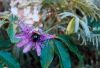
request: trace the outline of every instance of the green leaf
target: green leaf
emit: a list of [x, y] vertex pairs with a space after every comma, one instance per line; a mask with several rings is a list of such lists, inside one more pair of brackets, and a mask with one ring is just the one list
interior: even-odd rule
[[12, 55], [8, 52], [4, 51], [0, 51], [0, 62], [1, 60], [3, 64], [8, 64], [6, 65], [10, 68], [20, 68], [20, 65], [19, 64]]
[[66, 29], [66, 34], [70, 35], [71, 34], [75, 33], [75, 18], [72, 18], [68, 25]]
[[[1, 40], [0, 38], [0, 49], [9, 48], [11, 44], [10, 40], [9, 39], [5, 40]], [[5, 42], [6, 42], [6, 43], [5, 44]]]
[[7, 23], [3, 20], [0, 20], [0, 28], [3, 24]]
[[81, 63], [83, 60], [83, 56], [78, 49], [78, 48], [70, 39], [67, 35], [59, 35], [58, 37], [64, 44], [65, 42], [65, 46], [67, 46], [71, 52], [72, 52], [77, 56]]
[[57, 54], [59, 57], [61, 68], [71, 68], [71, 62], [69, 54], [67, 49], [64, 48], [64, 45], [61, 41], [55, 40], [54, 39], [55, 43], [55, 48], [57, 52]]
[[[0, 49], [10, 48], [9, 47], [11, 46], [11, 42], [8, 36], [7, 35], [7, 34], [4, 29], [1, 29], [0, 27]], [[5, 42], [6, 42], [6, 43], [5, 44]]]
[[10, 23], [8, 29], [7, 30], [8, 36], [9, 36], [12, 43], [16, 43], [19, 42], [19, 38], [18, 40], [15, 36], [16, 32], [16, 27], [17, 27], [14, 23]]
[[0, 68], [4, 68], [3, 67], [0, 63]]
[[15, 16], [13, 15], [11, 15], [10, 17], [9, 15], [9, 19], [10, 23], [13, 23], [17, 20], [19, 19]]
[[[72, 30], [71, 32], [73, 33], [74, 32], [75, 33], [75, 32], [78, 32], [79, 29], [79, 21], [80, 21], [80, 18], [76, 15], [70, 12], [64, 12], [59, 14], [62, 20], [62, 19], [70, 16], [73, 17], [74, 19], [71, 19], [71, 21], [69, 22], [68, 26], [70, 26], [68, 28], [71, 29], [69, 31]], [[70, 28], [69, 28], [70, 27]]]
[[54, 55], [54, 51], [53, 42], [52, 41], [48, 41], [47, 43], [47, 40], [44, 44], [46, 43], [47, 44], [43, 46], [46, 46], [42, 49], [41, 58], [41, 64], [42, 68], [48, 68], [50, 65], [53, 59]]
[[63, 5], [64, 5], [68, 2], [65, 0], [43, 0], [43, 4], [47, 4], [49, 5], [53, 4], [51, 5], [55, 4], [58, 5], [56, 4]]

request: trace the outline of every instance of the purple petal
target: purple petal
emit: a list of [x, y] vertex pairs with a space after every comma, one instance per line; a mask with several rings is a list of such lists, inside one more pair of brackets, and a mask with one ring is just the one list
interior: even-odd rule
[[44, 34], [42, 35], [41, 36], [41, 40], [43, 41], [49, 39], [55, 38], [57, 36], [48, 34]]
[[34, 42], [32, 42], [28, 43], [25, 47], [24, 46], [23, 53], [26, 53], [30, 51], [32, 47], [33, 43]]
[[17, 44], [17, 47], [22, 47], [30, 41], [28, 39], [24, 39], [26, 40], [23, 40]]
[[38, 30], [40, 34], [44, 34], [43, 30], [41, 29]]
[[27, 36], [23, 33], [21, 34], [16, 34], [16, 38], [20, 38], [25, 39], [26, 37]]
[[35, 47], [36, 49], [37, 55], [40, 56], [41, 54], [41, 48], [39, 43], [36, 43]]
[[24, 21], [20, 21], [19, 25], [21, 30], [26, 33], [30, 32], [32, 29], [32, 27], [27, 26], [29, 25], [24, 24]]

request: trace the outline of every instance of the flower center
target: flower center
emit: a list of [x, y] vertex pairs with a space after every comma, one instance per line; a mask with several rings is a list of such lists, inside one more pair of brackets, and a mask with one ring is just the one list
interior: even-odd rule
[[33, 41], [36, 42], [39, 40], [40, 40], [40, 35], [36, 33], [33, 33], [32, 38]]

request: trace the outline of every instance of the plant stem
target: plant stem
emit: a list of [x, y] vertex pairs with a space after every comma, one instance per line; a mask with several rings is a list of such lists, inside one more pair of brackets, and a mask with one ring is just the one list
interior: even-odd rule
[[66, 24], [66, 22], [58, 24], [57, 24], [50, 28], [46, 31], [45, 32], [47, 33], [56, 27], [62, 24]]

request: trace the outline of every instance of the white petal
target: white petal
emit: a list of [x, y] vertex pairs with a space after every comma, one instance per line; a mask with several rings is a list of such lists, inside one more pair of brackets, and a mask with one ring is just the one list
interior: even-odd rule
[[70, 12], [65, 12], [58, 14], [61, 16], [61, 20], [62, 19], [68, 16], [72, 16], [75, 17], [76, 15]]
[[88, 23], [83, 22], [85, 21], [80, 20], [80, 23], [84, 30], [87, 37], [88, 36], [89, 37], [90, 36], [90, 32], [89, 27], [87, 24]]
[[25, 23], [26, 24], [33, 25], [33, 21], [31, 20], [25, 20], [24, 24]]
[[79, 26], [79, 19], [76, 15], [75, 17], [75, 32], [78, 32]]
[[11, 10], [12, 14], [17, 15], [18, 13], [18, 8], [14, 7], [12, 7]]
[[77, 32], [79, 28], [79, 20], [78, 16], [77, 16], [74, 14], [70, 12], [65, 12], [58, 14], [62, 17], [60, 18], [62, 19], [66, 17], [69, 16], [75, 17], [75, 32]]
[[24, 9], [24, 16], [28, 16], [30, 13], [30, 7], [28, 7]]
[[39, 20], [39, 15], [38, 14], [34, 14], [33, 16], [33, 20], [36, 22], [40, 21]]

